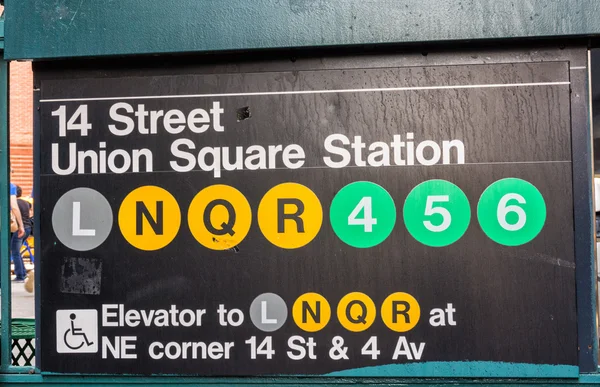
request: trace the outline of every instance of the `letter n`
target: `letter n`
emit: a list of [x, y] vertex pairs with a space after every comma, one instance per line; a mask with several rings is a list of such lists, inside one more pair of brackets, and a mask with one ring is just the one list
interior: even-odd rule
[[143, 221], [145, 217], [145, 219], [156, 235], [163, 235], [163, 230], [164, 226], [163, 215], [164, 214], [163, 207], [163, 201], [156, 201], [156, 218], [152, 217], [150, 211], [142, 201], [136, 201], [136, 235], [143, 235]]
[[321, 302], [316, 300], [316, 304], [315, 309], [312, 309], [307, 301], [303, 301], [302, 304], [302, 321], [303, 323], [307, 323], [308, 318], [308, 314], [310, 314], [312, 318], [313, 321], [318, 324], [321, 320], [320, 318], [321, 306]]

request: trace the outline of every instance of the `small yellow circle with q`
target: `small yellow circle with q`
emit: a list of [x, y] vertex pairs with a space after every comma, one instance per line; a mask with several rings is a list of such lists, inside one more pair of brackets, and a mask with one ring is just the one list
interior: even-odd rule
[[352, 332], [360, 332], [369, 328], [375, 320], [376, 316], [376, 308], [374, 303], [370, 297], [363, 293], [359, 292], [354, 292], [346, 295], [339, 301], [337, 308], [337, 316], [339, 321], [343, 327]]

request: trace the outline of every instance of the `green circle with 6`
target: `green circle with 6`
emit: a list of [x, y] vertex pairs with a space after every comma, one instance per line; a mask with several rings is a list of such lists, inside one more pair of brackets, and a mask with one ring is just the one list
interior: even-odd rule
[[335, 233], [344, 243], [357, 248], [367, 248], [375, 246], [384, 241], [390, 234], [396, 222], [396, 208], [393, 200], [389, 193], [380, 185], [366, 181], [360, 181], [346, 185], [335, 195], [330, 208], [330, 222]]
[[471, 216], [470, 204], [464, 192], [457, 185], [445, 180], [436, 179], [423, 182], [412, 189], [405, 201], [403, 211], [404, 222], [408, 231], [416, 240], [425, 245], [433, 247], [441, 247], [450, 245], [461, 238], [468, 228]]
[[496, 181], [485, 189], [479, 200], [477, 214], [480, 226], [486, 235], [498, 244], [509, 246], [518, 246], [529, 242], [535, 238], [543, 228], [546, 218], [546, 205], [543, 196], [535, 186], [524, 180], [516, 178], [507, 178]]

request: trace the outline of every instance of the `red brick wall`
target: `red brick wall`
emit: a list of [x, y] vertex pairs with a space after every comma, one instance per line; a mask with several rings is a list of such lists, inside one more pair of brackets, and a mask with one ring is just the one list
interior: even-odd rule
[[[14, 171], [10, 181], [20, 186], [23, 190], [23, 195], [27, 197], [31, 193], [33, 181], [33, 76], [30, 62], [9, 62], [9, 119], [10, 153], [11, 166]], [[4, 7], [0, 5], [0, 12], [4, 12]]]
[[9, 67], [9, 119], [10, 141], [10, 154], [11, 166], [14, 172], [10, 179], [14, 183], [22, 187], [24, 196], [30, 195], [32, 189], [33, 173], [33, 76], [30, 62], [10, 62]]

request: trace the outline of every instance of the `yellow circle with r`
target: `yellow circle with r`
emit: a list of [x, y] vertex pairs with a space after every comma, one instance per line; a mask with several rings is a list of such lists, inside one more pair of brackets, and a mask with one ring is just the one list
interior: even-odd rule
[[240, 244], [247, 235], [251, 226], [252, 218], [251, 208], [245, 196], [236, 188], [226, 185], [213, 185], [205, 188], [198, 193], [191, 202], [188, 212], [188, 225], [193, 236], [200, 244], [212, 250], [225, 250], [233, 248]]
[[324, 328], [329, 322], [331, 315], [331, 309], [327, 299], [318, 293], [311, 292], [303, 294], [297, 298], [292, 307], [292, 316], [294, 321], [299, 328], [307, 332], [317, 332]]
[[360, 332], [369, 328], [375, 320], [376, 316], [376, 307], [372, 299], [364, 293], [358, 292], [352, 292], [343, 297], [338, 304], [337, 309], [337, 316], [339, 321], [343, 327], [352, 332]]
[[397, 332], [405, 332], [409, 331], [415, 327], [419, 321], [421, 312], [419, 304], [413, 296], [407, 293], [401, 292], [396, 292], [387, 297], [382, 304], [381, 309], [381, 316], [384, 323], [390, 330]]
[[175, 198], [165, 189], [155, 186], [143, 186], [135, 189], [126, 196], [120, 206], [118, 217], [119, 228], [124, 238], [133, 246], [141, 250], [150, 251], [161, 249], [170, 243], [178, 233], [181, 222], [181, 214], [179, 206]]
[[261, 200], [258, 209], [258, 221], [259, 227], [266, 239], [276, 246], [286, 249], [295, 249], [305, 246], [315, 238], [321, 228], [323, 216], [321, 203], [313, 191], [301, 184], [288, 182], [280, 184], [270, 189]]

